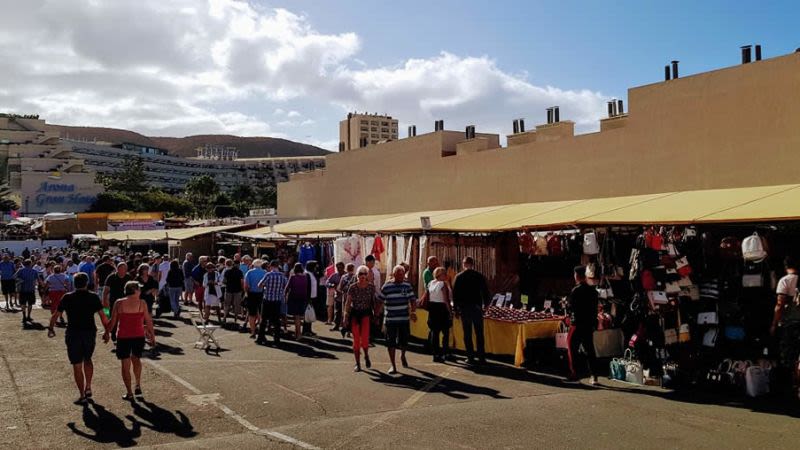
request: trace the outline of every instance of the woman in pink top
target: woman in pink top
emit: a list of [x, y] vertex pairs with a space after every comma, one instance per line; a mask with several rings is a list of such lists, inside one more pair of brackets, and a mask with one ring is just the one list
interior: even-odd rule
[[[130, 401], [134, 400], [134, 396], [139, 399], [143, 398], [141, 387], [141, 358], [146, 340], [151, 346], [155, 346], [155, 337], [152, 319], [148, 311], [146, 302], [140, 298], [140, 284], [135, 281], [128, 281], [124, 287], [125, 297], [115, 302], [111, 314], [111, 319], [108, 324], [103, 339], [107, 342], [110, 331], [116, 324], [117, 330], [116, 354], [121, 363], [121, 373], [127, 391], [123, 399]], [[136, 383], [134, 392], [131, 388], [131, 377], [130, 372], [132, 364]]]

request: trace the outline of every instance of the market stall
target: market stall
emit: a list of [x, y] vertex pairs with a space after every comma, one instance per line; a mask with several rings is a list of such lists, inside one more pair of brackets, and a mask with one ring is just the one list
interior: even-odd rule
[[[484, 318], [484, 328], [485, 350], [488, 354], [499, 355], [509, 355], [514, 357], [514, 364], [519, 368], [524, 362], [525, 343], [530, 339], [554, 339], [564, 317], [552, 316], [533, 320], [504, 320], [489, 318]], [[428, 312], [421, 309], [417, 309], [417, 320], [411, 323], [411, 335], [419, 339], [428, 339], [428, 328], [427, 324]], [[459, 318], [454, 318], [450, 336], [450, 347], [463, 351], [465, 351], [463, 329]]]

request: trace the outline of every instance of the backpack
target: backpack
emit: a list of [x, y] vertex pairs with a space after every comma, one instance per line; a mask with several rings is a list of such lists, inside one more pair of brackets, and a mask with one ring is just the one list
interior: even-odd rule
[[547, 245], [548, 251], [551, 256], [561, 256], [563, 252], [562, 245], [562, 241], [561, 237], [555, 234], [551, 234], [547, 239]]
[[764, 260], [767, 256], [767, 252], [762, 239], [757, 232], [746, 238], [742, 241], [742, 254], [745, 261], [760, 262]]

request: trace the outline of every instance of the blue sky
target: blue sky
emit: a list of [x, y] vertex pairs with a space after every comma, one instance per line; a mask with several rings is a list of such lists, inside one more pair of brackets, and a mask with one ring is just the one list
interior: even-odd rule
[[545, 107], [560, 104], [563, 118], [576, 120], [578, 132], [594, 131], [605, 111], [605, 100], [625, 96], [629, 87], [661, 81], [665, 63], [678, 58], [683, 76], [739, 63], [739, 45], [761, 43], [765, 58], [790, 53], [800, 46], [796, 23], [800, 6], [793, 1], [745, 3], [714, 1], [633, 2], [553, 1], [423, 1], [199, 0], [93, 2], [89, 0], [31, 0], [2, 6], [8, 12], [0, 18], [0, 60], [8, 63], [0, 73], [0, 110], [39, 114], [52, 123], [120, 127], [155, 135], [181, 135], [212, 133], [279, 136], [335, 149], [337, 142], [337, 122], [351, 109], [386, 112], [400, 119], [402, 132], [407, 124], [417, 124], [419, 132], [429, 131], [434, 119], [444, 119], [448, 130], [475, 124], [480, 132], [509, 133], [512, 118], [525, 117], [529, 126], [542, 121]]

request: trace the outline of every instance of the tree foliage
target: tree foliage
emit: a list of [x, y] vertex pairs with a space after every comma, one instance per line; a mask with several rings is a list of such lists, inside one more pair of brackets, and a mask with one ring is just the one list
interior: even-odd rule
[[107, 175], [97, 174], [96, 181], [103, 185], [106, 191], [123, 193], [133, 198], [141, 196], [147, 189], [147, 179], [145, 173], [144, 160], [140, 157], [135, 157], [123, 160], [121, 169], [111, 174]]

